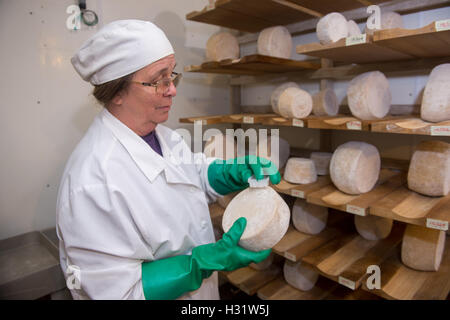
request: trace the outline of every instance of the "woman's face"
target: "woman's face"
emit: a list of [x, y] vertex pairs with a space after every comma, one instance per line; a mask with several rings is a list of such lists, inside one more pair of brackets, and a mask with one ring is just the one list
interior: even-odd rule
[[[122, 106], [132, 113], [133, 117], [137, 118], [144, 123], [152, 123], [156, 124], [164, 122], [168, 119], [168, 115], [172, 104], [172, 98], [176, 96], [176, 89], [172, 82], [166, 93], [157, 93], [155, 87], [151, 86], [144, 86], [141, 84], [132, 82], [126, 92], [121, 94]], [[152, 83], [171, 76], [171, 74], [175, 67], [176, 63], [174, 55], [170, 55], [149, 65], [138, 71], [134, 74], [133, 81]]]

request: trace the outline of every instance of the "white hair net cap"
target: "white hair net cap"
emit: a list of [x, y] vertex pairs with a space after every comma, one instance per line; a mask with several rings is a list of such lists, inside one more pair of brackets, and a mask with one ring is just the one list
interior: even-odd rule
[[173, 48], [163, 31], [151, 22], [138, 20], [117, 20], [106, 25], [90, 38], [89, 38], [72, 58], [71, 61], [75, 69], [84, 80], [96, 85], [120, 78], [136, 71], [154, 62], [174, 53]]

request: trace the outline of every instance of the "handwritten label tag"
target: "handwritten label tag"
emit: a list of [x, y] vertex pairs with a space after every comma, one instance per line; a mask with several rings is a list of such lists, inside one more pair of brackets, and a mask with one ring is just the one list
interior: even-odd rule
[[445, 19], [447, 20], [440, 20], [435, 22], [435, 27], [436, 31], [443, 31], [450, 30], [450, 19]]
[[254, 123], [254, 118], [250, 116], [244, 116], [243, 119], [243, 123], [252, 124]]
[[352, 205], [348, 205], [347, 203], [346, 208], [346, 212], [362, 216], [366, 216], [366, 213], [364, 208], [359, 207]]
[[445, 231], [449, 230], [448, 229], [448, 222], [446, 221], [439, 220], [428, 218], [427, 217], [427, 221], [426, 226], [429, 228]]
[[292, 191], [291, 189], [291, 196], [304, 199], [305, 198], [304, 196], [304, 192], [302, 191], [293, 189]]
[[348, 46], [360, 44], [366, 43], [366, 33], [358, 35], [347, 37], [346, 40], [346, 46]]
[[356, 288], [356, 283], [343, 277], [339, 276], [338, 280], [339, 284], [343, 285], [353, 290], [357, 289]]
[[194, 123], [194, 125], [206, 125], [207, 123], [207, 121], [205, 120], [195, 120]]
[[285, 258], [294, 262], [296, 262], [296, 258], [295, 255], [292, 254], [288, 252], [285, 252], [284, 255]]
[[346, 123], [347, 129], [352, 130], [362, 130], [362, 123], [359, 121], [350, 121]]
[[296, 127], [304, 127], [304, 123], [303, 120], [297, 119], [293, 119], [292, 121], [292, 125]]
[[434, 136], [450, 136], [450, 126], [431, 126], [431, 135]]

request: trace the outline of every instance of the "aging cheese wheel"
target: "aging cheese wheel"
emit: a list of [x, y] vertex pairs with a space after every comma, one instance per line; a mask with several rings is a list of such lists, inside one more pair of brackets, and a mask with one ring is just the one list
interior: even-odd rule
[[450, 120], [450, 63], [446, 63], [435, 67], [432, 71], [427, 82], [423, 95], [421, 110], [421, 118], [427, 121], [436, 122]]
[[442, 141], [422, 141], [417, 147], [412, 156], [408, 172], [408, 188], [414, 191], [429, 196], [444, 196], [448, 194], [450, 190], [450, 144]]
[[353, 36], [360, 35], [361, 33], [361, 31], [359, 27], [355, 21], [351, 20], [350, 19], [347, 23], [348, 29], [348, 35], [346, 36]]
[[310, 94], [306, 91], [298, 88], [291, 87], [284, 90], [281, 95], [279, 99], [278, 108], [279, 114], [286, 118], [302, 118], [307, 117], [311, 113], [313, 104], [312, 98]]
[[248, 188], [237, 195], [229, 204], [225, 210], [223, 217], [222, 224], [224, 231], [227, 232], [238, 218], [243, 217], [247, 218], [247, 224], [245, 230], [240, 239], [239, 245], [249, 250], [256, 251], [272, 248], [284, 235], [288, 229], [290, 218], [290, 211], [288, 206], [278, 193], [270, 187], [262, 188]]
[[291, 87], [298, 88], [300, 87], [294, 82], [287, 82], [285, 83], [284, 83], [275, 88], [271, 95], [271, 104], [273, 112], [279, 114], [278, 103], [279, 103], [279, 99], [284, 90]]
[[339, 107], [337, 97], [333, 89], [328, 88], [323, 90], [322, 90], [317, 93], [313, 96], [313, 114], [317, 116], [335, 116], [338, 112]]
[[348, 33], [348, 26], [346, 18], [341, 14], [337, 12], [333, 12], [326, 15], [320, 19], [316, 27], [316, 33], [319, 40], [321, 44], [327, 44], [335, 42], [343, 38], [347, 37]]
[[[257, 155], [264, 158], [271, 160], [276, 166], [279, 169], [285, 166], [287, 160], [288, 160], [290, 153], [290, 146], [288, 142], [284, 139], [279, 136], [275, 138], [269, 137], [260, 141], [259, 140]], [[272, 149], [272, 144], [274, 144], [275, 149]]]
[[318, 175], [329, 175], [329, 171], [330, 163], [333, 153], [323, 152], [312, 152], [310, 156], [310, 158], [314, 163], [317, 174]]
[[221, 32], [211, 36], [208, 40], [206, 46], [206, 57], [208, 61], [219, 61], [227, 59], [238, 59], [240, 54], [239, 44], [237, 38], [229, 32]]
[[256, 263], [252, 263], [248, 266], [251, 267], [251, 268], [259, 271], [264, 270], [268, 268], [272, 265], [274, 258], [274, 254], [272, 251], [269, 256], [266, 259], [259, 263], [255, 264]]
[[393, 220], [391, 219], [370, 215], [366, 216], [361, 216], [355, 215], [354, 219], [354, 223], [357, 231], [364, 239], [369, 240], [379, 240], [388, 237], [392, 229], [393, 224]]
[[234, 139], [234, 136], [228, 135], [218, 134], [211, 137], [205, 144], [203, 153], [208, 157], [213, 157], [223, 159], [225, 160], [231, 158], [235, 158], [237, 154], [237, 144]]
[[374, 71], [361, 74], [354, 78], [350, 83], [347, 92], [349, 108], [353, 115], [363, 120], [373, 120], [382, 118], [389, 112], [392, 99], [388, 81], [384, 74], [378, 71]]
[[297, 198], [293, 206], [292, 213], [292, 219], [294, 227], [299, 231], [305, 233], [314, 235], [320, 233], [325, 227], [327, 223], [328, 215], [328, 208], [308, 203], [304, 199]]
[[301, 261], [297, 262], [286, 260], [284, 264], [283, 271], [286, 282], [295, 288], [304, 291], [308, 291], [312, 289], [318, 280], [319, 274], [310, 267], [305, 265]]
[[405, 231], [403, 238], [401, 252], [402, 263], [411, 268], [422, 271], [437, 271], [441, 263], [445, 245], [445, 232], [440, 230], [432, 229], [420, 226], [408, 224]]
[[[395, 12], [382, 12], [381, 15], [381, 30], [388, 29], [399, 28], [403, 28], [403, 20], [401, 15]], [[365, 33], [372, 35], [373, 34], [375, 30], [373, 29], [368, 28], [366, 24], [365, 31]]]
[[330, 164], [330, 177], [337, 188], [342, 191], [349, 194], [360, 194], [368, 192], [373, 188], [378, 179], [380, 171], [381, 163], [380, 155], [376, 147], [364, 142], [352, 141], [343, 144], [337, 148], [333, 154]]
[[280, 26], [275, 26], [273, 27], [267, 28], [261, 31], [258, 37], [257, 44], [257, 50], [259, 54], [281, 58], [290, 59], [291, 55], [292, 47], [292, 39], [291, 35], [286, 27]]
[[317, 175], [314, 163], [311, 159], [293, 157], [288, 159], [285, 169], [284, 174], [284, 180], [285, 180], [291, 183], [298, 184], [307, 184], [315, 182], [317, 179]]

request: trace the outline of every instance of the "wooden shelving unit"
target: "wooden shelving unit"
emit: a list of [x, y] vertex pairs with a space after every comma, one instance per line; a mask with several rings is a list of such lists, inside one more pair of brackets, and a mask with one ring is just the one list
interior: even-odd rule
[[426, 135], [433, 136], [450, 136], [450, 121], [446, 121], [437, 123], [432, 123], [424, 121], [418, 117], [408, 117], [410, 118], [384, 120], [372, 123], [371, 128], [372, 132], [396, 133], [405, 134]]

